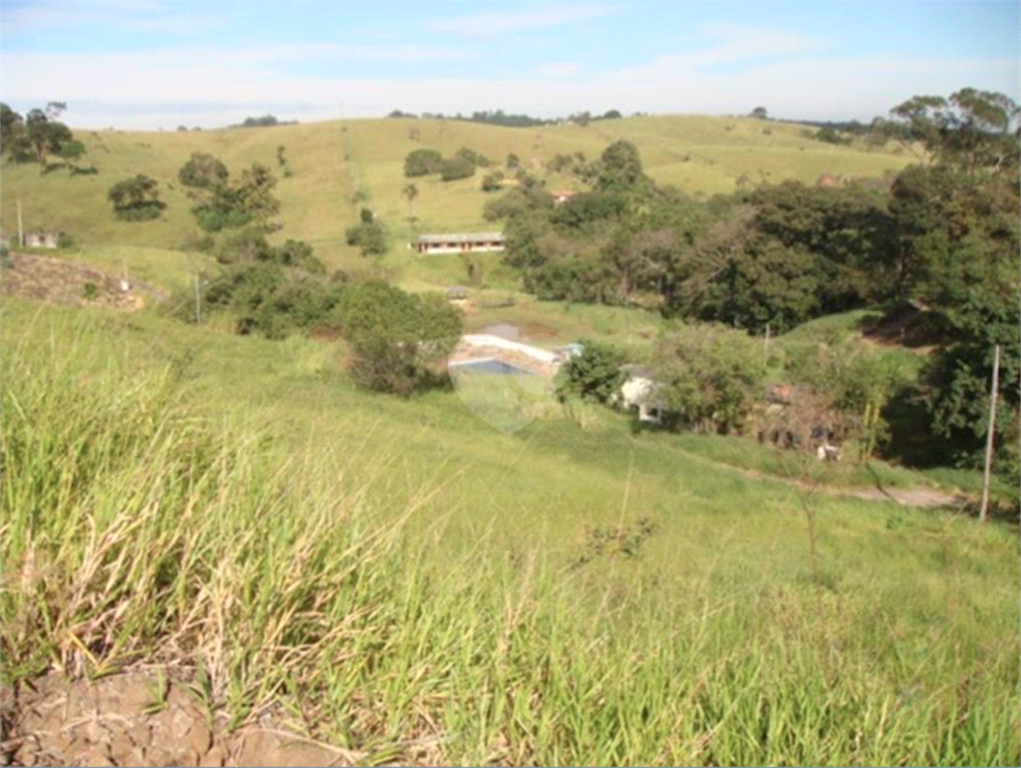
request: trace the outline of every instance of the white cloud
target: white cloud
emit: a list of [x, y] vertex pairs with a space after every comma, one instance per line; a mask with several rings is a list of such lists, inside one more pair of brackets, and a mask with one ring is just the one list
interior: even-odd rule
[[621, 10], [620, 6], [602, 2], [535, 5], [512, 11], [490, 11], [435, 20], [427, 25], [435, 31], [478, 36], [494, 36], [518, 32], [549, 28], [596, 19], [615, 14]]
[[[34, 52], [3, 53], [0, 98], [21, 109], [55, 99], [69, 101], [68, 123], [84, 127], [171, 127], [180, 123], [207, 127], [232, 123], [247, 115], [268, 112], [305, 121], [333, 117], [383, 115], [394, 109], [451, 113], [500, 108], [510, 112], [556, 117], [584, 110], [599, 113], [605, 110], [742, 114], [761, 104], [775, 117], [797, 119], [870, 119], [910, 96], [923, 93], [948, 94], [966, 85], [1002, 92], [1019, 101], [1019, 62], [1015, 59], [970, 60], [873, 57], [828, 58], [814, 54], [821, 41], [777, 30], [755, 32], [732, 28], [714, 28], [715, 45], [707, 51], [681, 53], [606, 72], [593, 72], [568, 61], [544, 64], [521, 76], [488, 79], [469, 73], [459, 77], [349, 78], [284, 74], [280, 64], [327, 61], [425, 60], [461, 56], [462, 52], [426, 46], [319, 44], [258, 47], [239, 50], [196, 48], [80, 56]], [[740, 70], [720, 69], [719, 64], [741, 63]]]
[[158, 31], [165, 33], [174, 32], [192, 32], [227, 23], [226, 2], [220, 2], [200, 11], [181, 11], [173, 5], [159, 0], [68, 0], [64, 2], [31, 3], [14, 6], [5, 4], [0, 11], [0, 19], [6, 34], [23, 34], [40, 31], [74, 34], [84, 27], [102, 26], [127, 32]]
[[700, 52], [700, 56], [707, 54], [712, 61], [725, 62], [825, 50], [829, 42], [824, 38], [796, 31], [770, 27], [746, 27], [734, 25], [713, 24], [700, 27], [703, 38], [713, 41], [712, 47], [707, 51]]
[[583, 66], [577, 63], [562, 62], [560, 63], [546, 63], [536, 65], [534, 71], [537, 76], [542, 77], [568, 77], [576, 75], [583, 70]]

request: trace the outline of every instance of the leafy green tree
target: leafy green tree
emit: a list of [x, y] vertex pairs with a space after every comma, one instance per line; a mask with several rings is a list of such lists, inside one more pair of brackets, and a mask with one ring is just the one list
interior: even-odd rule
[[339, 307], [342, 329], [352, 353], [351, 372], [356, 382], [369, 389], [408, 396], [427, 378], [429, 365], [449, 353], [460, 337], [461, 325], [459, 313], [440, 296], [422, 297], [411, 295], [384, 281], [372, 280], [346, 288]]
[[476, 164], [464, 156], [459, 154], [444, 161], [441, 168], [441, 179], [444, 181], [452, 181], [470, 177], [474, 175], [476, 171]]
[[439, 172], [443, 165], [443, 157], [438, 151], [430, 149], [417, 149], [406, 155], [404, 166], [404, 173], [406, 177], [417, 177]]
[[495, 171], [486, 175], [482, 180], [481, 189], [485, 192], [496, 191], [502, 188], [502, 184], [504, 177], [503, 173], [499, 171]]
[[363, 256], [384, 254], [387, 250], [387, 240], [386, 231], [381, 223], [375, 222], [366, 223], [364, 222], [349, 228], [346, 232], [346, 242], [350, 245], [359, 247]]
[[753, 109], [751, 113], [751, 117], [764, 120], [768, 118], [768, 113], [766, 107], [758, 106]]
[[25, 134], [28, 142], [34, 150], [37, 161], [45, 165], [47, 155], [59, 153], [63, 145], [73, 139], [73, 134], [67, 126], [53, 119], [40, 109], [33, 109], [28, 114], [25, 120]]
[[[268, 226], [270, 218], [279, 211], [280, 205], [274, 193], [277, 180], [264, 165], [254, 164], [231, 183], [211, 182], [211, 186], [203, 186], [204, 193], [192, 211], [202, 228], [209, 232], [216, 232], [222, 229], [239, 228], [252, 223], [264, 228]], [[194, 165], [187, 175], [191, 180], [223, 178], [219, 161], [207, 155]]]
[[813, 138], [821, 142], [839, 145], [844, 144], [851, 144], [851, 137], [844, 137], [835, 129], [831, 126], [827, 125], [821, 128], [814, 134]]
[[645, 178], [639, 152], [633, 144], [624, 140], [619, 140], [608, 146], [601, 156], [601, 169], [596, 185], [599, 190], [610, 192], [623, 192], [632, 190]]
[[657, 385], [657, 396], [662, 399], [665, 424], [674, 428], [688, 428], [704, 432], [739, 432], [744, 426], [760, 393], [766, 370], [758, 342], [744, 333], [715, 324], [696, 326], [681, 326], [664, 336], [657, 344], [651, 374]]
[[279, 212], [280, 204], [273, 192], [277, 181], [268, 168], [260, 164], [256, 163], [242, 173], [235, 190], [240, 208], [248, 214], [251, 220], [255, 221], [264, 226], [272, 216]]
[[74, 167], [73, 162], [78, 161], [87, 151], [83, 143], [77, 140], [71, 140], [61, 146], [58, 153], [64, 160], [69, 172], [73, 172]]
[[204, 189], [210, 189], [227, 184], [229, 173], [227, 167], [217, 158], [209, 153], [195, 152], [185, 164], [179, 169], [178, 180], [182, 185]]
[[47, 154], [60, 154], [64, 146], [73, 140], [73, 134], [67, 126], [56, 120], [65, 105], [52, 101], [45, 110], [32, 108], [24, 118], [5, 104], [0, 103], [0, 134], [3, 142], [2, 151], [11, 159], [17, 162], [29, 162], [34, 161], [45, 165]]
[[948, 99], [938, 96], [915, 96], [890, 110], [894, 120], [911, 141], [921, 144], [930, 156], [945, 162], [959, 165], [972, 174], [980, 169], [998, 170], [1006, 166], [1017, 166], [1019, 151], [1017, 137], [1011, 133], [1021, 115], [1018, 105], [1010, 98], [1000, 93], [964, 88], [952, 94]]
[[567, 378], [564, 387], [565, 392], [602, 403], [606, 403], [618, 392], [624, 377], [621, 367], [625, 361], [625, 355], [621, 350], [609, 344], [584, 340], [581, 354], [572, 357], [566, 366]]
[[134, 177], [122, 180], [114, 185], [108, 192], [108, 199], [112, 202], [115, 213], [119, 218], [130, 221], [139, 221], [157, 218], [165, 207], [165, 203], [159, 200], [158, 182], [150, 177], [139, 174]]

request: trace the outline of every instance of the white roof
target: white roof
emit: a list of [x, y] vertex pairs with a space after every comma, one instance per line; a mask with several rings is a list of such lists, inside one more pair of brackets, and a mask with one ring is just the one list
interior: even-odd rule
[[439, 234], [426, 234], [418, 236], [418, 242], [423, 243], [477, 242], [482, 241], [502, 241], [504, 238], [503, 232], [488, 232], [484, 233], [461, 233]]

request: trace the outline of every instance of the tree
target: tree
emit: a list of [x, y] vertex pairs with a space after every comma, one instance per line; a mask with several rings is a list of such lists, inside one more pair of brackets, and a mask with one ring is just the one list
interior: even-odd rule
[[612, 109], [605, 112], [600, 119], [606, 120], [609, 119], [621, 119], [622, 115], [619, 110]]
[[15, 137], [21, 130], [24, 126], [24, 121], [22, 116], [13, 110], [5, 103], [0, 102], [0, 133], [6, 141]]
[[892, 109], [891, 114], [896, 122], [911, 141], [920, 143], [930, 155], [947, 163], [959, 164], [971, 173], [980, 168], [997, 170], [1018, 154], [1018, 138], [1011, 133], [1021, 115], [1018, 105], [1010, 98], [1000, 93], [964, 88], [952, 94], [948, 99], [938, 96], [915, 96]]
[[506, 161], [506, 168], [509, 170], [517, 169], [520, 164], [520, 160], [518, 156], [513, 153], [508, 153]]
[[60, 157], [64, 159], [69, 172], [73, 172], [73, 167], [72, 162], [80, 159], [87, 151], [83, 143], [77, 140], [71, 140], [61, 146], [59, 153]]
[[387, 244], [386, 231], [380, 223], [374, 222], [363, 222], [349, 228], [346, 232], [346, 242], [350, 245], [359, 247], [363, 256], [384, 254], [387, 250]]
[[404, 173], [406, 177], [417, 177], [439, 172], [443, 165], [443, 157], [438, 151], [430, 149], [418, 149], [411, 152], [406, 156], [404, 166]]
[[343, 334], [351, 349], [351, 373], [357, 383], [369, 389], [408, 396], [427, 379], [430, 366], [450, 352], [461, 336], [460, 314], [440, 295], [421, 296], [411, 295], [384, 281], [371, 280], [345, 289], [339, 309]]
[[181, 184], [186, 186], [204, 189], [209, 189], [226, 184], [229, 176], [229, 172], [226, 166], [217, 158], [211, 154], [200, 152], [194, 152], [190, 158], [179, 170], [178, 179]]
[[268, 223], [268, 219], [279, 211], [280, 203], [273, 194], [277, 181], [268, 168], [255, 162], [250, 169], [243, 171], [235, 190], [239, 206], [253, 220], [264, 226]]
[[157, 218], [166, 204], [159, 200], [158, 182], [150, 177], [139, 174], [134, 177], [122, 180], [113, 186], [108, 193], [108, 198], [113, 204], [115, 213], [119, 218], [130, 221], [139, 221]]
[[59, 153], [63, 145], [73, 139], [73, 134], [67, 126], [54, 120], [41, 109], [33, 109], [28, 114], [24, 123], [24, 136], [27, 146], [31, 147], [37, 162], [45, 165], [47, 155]]
[[564, 389], [583, 398], [605, 403], [617, 393], [624, 379], [621, 367], [625, 360], [624, 353], [608, 344], [586, 340], [582, 342], [583, 350], [580, 354], [571, 358], [567, 366], [567, 379]]
[[641, 160], [637, 148], [631, 143], [623, 140], [619, 140], [608, 146], [601, 156], [601, 169], [596, 184], [597, 188], [602, 191], [615, 191], [620, 192], [632, 190], [644, 177]]
[[729, 433], [741, 430], [750, 414], [766, 374], [765, 365], [757, 341], [746, 334], [720, 325], [681, 326], [662, 338], [657, 345], [651, 377], [657, 382], [656, 393], [663, 403], [664, 421], [670, 427], [686, 427], [701, 431]]
[[457, 155], [444, 161], [441, 168], [441, 179], [444, 181], [452, 181], [470, 177], [474, 175], [476, 171], [476, 167], [474, 163], [466, 157], [462, 155]]
[[766, 107], [758, 106], [753, 109], [751, 113], [751, 117], [764, 120], [768, 119], [768, 113]]
[[414, 208], [414, 201], [418, 195], [418, 187], [413, 183], [408, 183], [402, 190], [402, 196], [407, 200], [409, 208], [408, 222], [409, 226], [408, 239], [411, 243], [413, 226], [415, 221]]
[[481, 186], [482, 191], [486, 192], [495, 191], [501, 189], [504, 176], [501, 171], [495, 171], [495, 172], [488, 174], [483, 178]]

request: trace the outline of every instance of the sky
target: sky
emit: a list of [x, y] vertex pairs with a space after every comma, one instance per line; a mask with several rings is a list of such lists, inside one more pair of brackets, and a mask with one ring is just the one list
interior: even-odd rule
[[73, 127], [163, 128], [224, 126], [262, 113], [300, 121], [385, 115], [392, 110], [453, 114], [496, 109], [542, 117], [566, 116], [578, 112], [746, 114], [759, 105], [779, 119], [868, 121], [916, 94], [948, 95], [964, 86], [1000, 92], [1021, 103], [1021, 1], [851, 2], [719, 2], [582, 0], [559, 2], [359, 2], [355, 0], [206, 0], [0, 0], [0, 99], [20, 112], [58, 100], [69, 105], [62, 119]]

